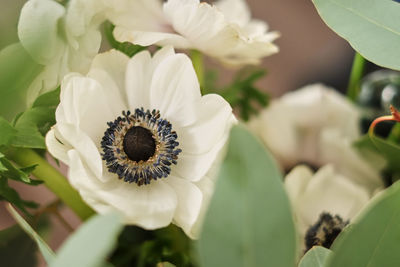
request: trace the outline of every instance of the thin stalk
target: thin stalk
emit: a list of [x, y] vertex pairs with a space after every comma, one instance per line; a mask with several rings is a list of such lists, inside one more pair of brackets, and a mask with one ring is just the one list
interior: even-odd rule
[[204, 84], [205, 75], [204, 72], [204, 62], [202, 53], [196, 50], [192, 50], [190, 54], [190, 56], [192, 60], [194, 68], [196, 72], [203, 95], [205, 94], [204, 89], [205, 91]]
[[[391, 104], [390, 109], [391, 111], [391, 115], [379, 117], [374, 120], [371, 124], [368, 131], [369, 135], [372, 136], [374, 135], [374, 130], [377, 124], [384, 121], [395, 121], [399, 123], [400, 121], [400, 112], [395, 108]], [[391, 135], [394, 134], [393, 131], [396, 131], [396, 124], [394, 127], [394, 128], [391, 133]], [[390, 136], [389, 137], [390, 139]]]
[[78, 193], [68, 182], [66, 178], [43, 158], [31, 149], [19, 148], [15, 148], [7, 152], [7, 156], [20, 166], [25, 167], [34, 165], [38, 165], [32, 173], [36, 177], [44, 182], [45, 185], [79, 216], [84, 221], [96, 213], [93, 210], [85, 204]]
[[354, 102], [356, 100], [360, 90], [360, 81], [363, 75], [365, 69], [366, 61], [358, 52], [356, 52], [354, 58], [351, 72], [348, 86], [347, 91], [347, 95], [350, 100]]

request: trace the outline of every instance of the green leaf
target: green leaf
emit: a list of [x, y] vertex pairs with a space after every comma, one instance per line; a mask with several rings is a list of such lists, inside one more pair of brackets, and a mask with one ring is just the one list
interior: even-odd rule
[[273, 158], [253, 136], [241, 126], [234, 126], [231, 132], [228, 154], [222, 166], [215, 192], [204, 223], [202, 234], [197, 245], [201, 266], [228, 266], [232, 267], [241, 266], [266, 266], [283, 267], [294, 266], [297, 252], [295, 228], [288, 199], [282, 183], [282, 177]]
[[315, 246], [307, 252], [303, 257], [299, 264], [299, 267], [325, 267], [328, 257], [332, 252], [330, 250], [320, 246]]
[[43, 66], [36, 63], [25, 50], [20, 43], [16, 43], [7, 47], [0, 51], [0, 115], [4, 117], [5, 119], [10, 120], [17, 114], [26, 109], [26, 92], [29, 86], [36, 77], [42, 70]]
[[29, 176], [34, 169], [35, 169], [37, 165], [35, 165], [23, 168], [18, 168], [14, 166], [14, 164], [9, 161], [4, 155], [0, 153], [0, 175], [8, 179], [10, 179], [21, 182], [31, 185], [37, 185], [42, 183], [41, 181], [35, 180], [30, 179]]
[[21, 227], [36, 243], [41, 253], [48, 264], [52, 262], [53, 261], [55, 256], [53, 251], [51, 249], [41, 237], [36, 232], [14, 208], [10, 205], [6, 206], [13, 217]]
[[16, 147], [27, 148], [31, 148], [46, 149], [44, 135], [55, 122], [55, 112], [54, 108], [50, 107], [33, 107], [22, 114], [18, 119], [15, 124], [15, 129], [18, 131], [12, 143], [12, 145]]
[[384, 156], [388, 163], [388, 168], [393, 171], [396, 172], [400, 172], [400, 146], [391, 142], [374, 135], [370, 135], [371, 140], [376, 147], [381, 153]]
[[395, 267], [399, 266], [400, 258], [398, 251], [400, 236], [400, 183], [397, 182], [380, 194], [375, 197], [370, 203], [351, 223], [337, 238], [332, 246], [333, 256], [329, 257], [327, 266], [334, 267], [338, 266], [343, 267]]
[[63, 245], [58, 252], [57, 257], [51, 264], [50, 267], [69, 267], [74, 266], [97, 267], [104, 264], [104, 262], [109, 252], [113, 249], [116, 244], [118, 234], [122, 231], [123, 227], [118, 216], [115, 214], [109, 214], [107, 215], [99, 215], [95, 216], [89, 220], [74, 233]]
[[221, 91], [221, 95], [230, 103], [232, 107], [239, 109], [241, 118], [246, 121], [249, 120], [250, 116], [258, 113], [258, 106], [265, 107], [269, 104], [269, 95], [257, 88], [254, 83], [266, 75], [266, 71], [264, 69], [252, 68], [245, 68], [237, 73], [235, 80], [228, 86]]
[[16, 147], [46, 149], [44, 137], [52, 125], [55, 125], [55, 111], [60, 100], [60, 88], [57, 88], [38, 97], [31, 108], [20, 114], [14, 121], [14, 127], [17, 131], [15, 137], [12, 141], [12, 145]]
[[163, 263], [158, 263], [156, 267], [174, 267], [176, 266], [168, 262], [161, 262]]
[[13, 127], [8, 121], [1, 117], [0, 118], [0, 146], [7, 145], [10, 143], [16, 134], [17, 132]]
[[33, 107], [45, 107], [52, 108], [56, 109], [60, 102], [60, 87], [59, 87], [54, 90], [50, 91], [39, 96], [34, 102], [32, 106]]
[[29, 176], [36, 166], [31, 166], [24, 168], [18, 168], [12, 163], [0, 152], [0, 201], [5, 200], [11, 203], [17, 207], [26, 214], [29, 214], [25, 208], [37, 208], [37, 204], [33, 202], [24, 200], [19, 196], [18, 192], [9, 186], [8, 181], [10, 179], [27, 184], [32, 185], [37, 185], [42, 183], [41, 181], [30, 179]]
[[25, 208], [25, 207], [32, 208], [36, 208], [39, 206], [35, 203], [30, 201], [26, 201], [22, 199], [16, 191], [8, 185], [8, 179], [6, 178], [2, 175], [0, 175], [0, 200], [5, 200], [11, 203], [17, 207], [26, 214], [29, 215], [29, 214]]
[[368, 60], [382, 66], [393, 69], [400, 70], [400, 22], [398, 18], [400, 11], [400, 5], [394, 1], [386, 0], [312, 0], [324, 22], [339, 35], [348, 41], [352, 47]]
[[36, 267], [38, 263], [37, 264], [36, 250], [34, 241], [26, 235], [18, 225], [15, 225], [11, 227], [0, 231], [0, 252], [1, 266], [10, 267]]

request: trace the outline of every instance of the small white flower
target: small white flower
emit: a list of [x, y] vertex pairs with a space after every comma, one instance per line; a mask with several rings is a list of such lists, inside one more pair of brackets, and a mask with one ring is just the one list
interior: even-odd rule
[[252, 18], [248, 7], [244, 0], [220, 0], [213, 5], [197, 0], [169, 0], [163, 4], [158, 0], [138, 0], [134, 1], [124, 0], [115, 1], [113, 11], [109, 13], [109, 18], [116, 26], [114, 33], [116, 39], [122, 42], [127, 41], [140, 45], [147, 46], [155, 44], [160, 45], [172, 45], [177, 48], [190, 49], [196, 49], [210, 56], [217, 58], [226, 63], [234, 65], [251, 64], [258, 64], [262, 58], [278, 52], [277, 46], [272, 43], [279, 35], [275, 32], [268, 32], [268, 27], [266, 23]]
[[326, 165], [320, 169], [314, 174], [307, 166], [297, 166], [285, 177], [285, 187], [287, 191], [294, 211], [296, 222], [302, 242], [304, 242], [304, 238], [308, 229], [312, 226], [316, 224], [322, 214], [327, 213], [333, 216], [338, 216], [344, 222], [350, 221], [366, 204], [369, 200], [371, 196], [365, 188], [354, 183], [349, 178], [337, 173], [334, 169], [332, 165]]
[[28, 90], [28, 103], [31, 103], [41, 94], [54, 89], [58, 86], [65, 75], [70, 72], [87, 73], [94, 56], [98, 53], [101, 42], [101, 34], [99, 30], [99, 26], [105, 19], [102, 1], [82, 0], [70, 0], [66, 7], [52, 0], [29, 0], [22, 8], [18, 26], [18, 35], [22, 45], [32, 57], [35, 61], [44, 66], [43, 70], [33, 82]]
[[383, 186], [383, 182], [377, 169], [373, 168], [358, 152], [353, 146], [353, 142], [361, 136], [359, 125], [360, 113], [357, 107], [336, 91], [321, 84], [314, 84], [286, 94], [279, 99], [273, 101], [268, 108], [261, 112], [259, 116], [250, 122], [250, 128], [258, 135], [279, 161], [283, 168], [288, 169], [300, 163], [307, 163], [317, 167], [330, 163], [334, 164], [335, 168], [342, 174], [356, 182], [365, 186], [372, 192]]
[[126, 223], [138, 225], [146, 229], [154, 229], [166, 226], [172, 222], [179, 226], [191, 237], [196, 237], [200, 221], [213, 190], [214, 169], [229, 135], [230, 127], [235, 120], [230, 106], [221, 96], [211, 94], [201, 97], [198, 81], [190, 59], [182, 54], [175, 54], [172, 48], [166, 47], [157, 52], [152, 58], [147, 50], [130, 58], [115, 50], [97, 56], [94, 60], [88, 75], [71, 74], [62, 81], [61, 102], [56, 113], [57, 125], [46, 135], [46, 142], [50, 153], [68, 165], [70, 182], [80, 193], [83, 199], [100, 214], [115, 209], [124, 215]]

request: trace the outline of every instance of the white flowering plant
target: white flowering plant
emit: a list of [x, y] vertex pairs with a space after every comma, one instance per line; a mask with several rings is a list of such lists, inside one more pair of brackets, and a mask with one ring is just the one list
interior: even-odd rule
[[[329, 27], [348, 42], [356, 50], [347, 90], [338, 90], [319, 83], [308, 85], [273, 99], [256, 82], [267, 74], [259, 65], [263, 59], [280, 51], [275, 42], [281, 33], [270, 30], [266, 22], [253, 18], [245, 0], [198, 1], [192, 0], [27, 0], [22, 7], [16, 29], [18, 41], [0, 50], [0, 200], [16, 224], [0, 230], [0, 266], [67, 266], [88, 267], [111, 266], [210, 266], [333, 267], [340, 266], [363, 267], [400, 266], [400, 111], [400, 19], [400, 4], [391, 0], [313, 0], [316, 10]], [[48, 244], [48, 233], [55, 225], [54, 218], [71, 232], [60, 248]], [[55, 194], [52, 201], [39, 204], [30, 190], [40, 187]], [[224, 68], [236, 70], [232, 81], [225, 84], [218, 80]], [[365, 68], [373, 62], [381, 69], [367, 75]], [[221, 73], [203, 62], [205, 58], [218, 65]], [[68, 217], [79, 218], [79, 225], [71, 227]], [[66, 217], [59, 211], [66, 208], [73, 214]]]

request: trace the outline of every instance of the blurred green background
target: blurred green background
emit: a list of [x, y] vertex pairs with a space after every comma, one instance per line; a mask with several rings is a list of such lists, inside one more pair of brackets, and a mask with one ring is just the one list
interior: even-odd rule
[[18, 40], [17, 33], [17, 25], [18, 21], [19, 13], [23, 5], [27, 1], [21, 0], [0, 0], [0, 49], [1, 49], [8, 45], [17, 41]]

